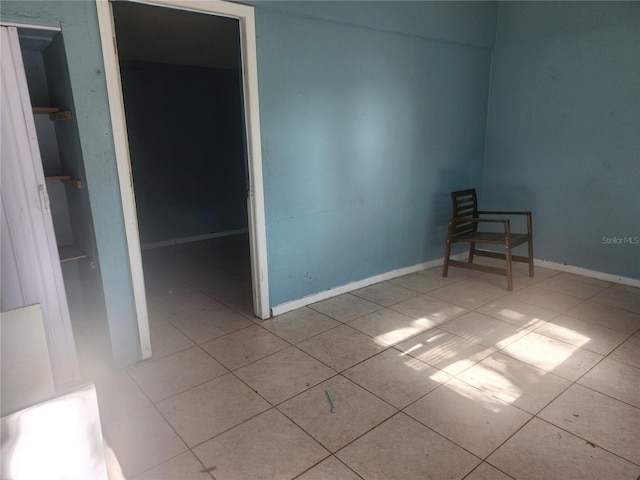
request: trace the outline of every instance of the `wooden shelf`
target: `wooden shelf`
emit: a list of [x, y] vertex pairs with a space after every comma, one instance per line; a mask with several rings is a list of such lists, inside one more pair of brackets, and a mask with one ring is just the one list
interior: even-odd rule
[[50, 107], [33, 107], [32, 110], [34, 114], [48, 114], [60, 112], [60, 108]]
[[71, 111], [64, 111], [59, 108], [53, 107], [33, 107], [32, 110], [34, 114], [45, 114], [49, 115], [49, 119], [53, 121], [62, 120], [69, 120], [72, 116]]
[[75, 247], [71, 246], [62, 246], [58, 248], [60, 260], [61, 263], [88, 258], [88, 255], [83, 252], [79, 249]]
[[82, 189], [83, 185], [82, 181], [75, 179], [68, 175], [53, 175], [49, 176], [45, 176], [45, 181], [60, 181], [64, 183], [72, 186], [78, 189]]
[[71, 176], [67, 175], [54, 175], [50, 176], [45, 176], [45, 180], [48, 181], [69, 181], [71, 180]]

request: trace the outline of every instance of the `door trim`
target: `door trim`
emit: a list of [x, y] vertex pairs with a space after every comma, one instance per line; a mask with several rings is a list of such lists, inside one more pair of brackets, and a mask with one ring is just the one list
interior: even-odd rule
[[[239, 19], [240, 30], [249, 179], [248, 206], [248, 221], [251, 255], [254, 314], [261, 319], [270, 317], [267, 260], [266, 235], [259, 110], [254, 7], [212, 0], [199, 1], [187, 0], [135, 0], [139, 3], [229, 17]], [[151, 355], [150, 339], [139, 234], [136, 209], [120, 73], [116, 49], [116, 37], [112, 10], [108, 0], [96, 0], [97, 9], [115, 148], [117, 166], [135, 301], [143, 360]]]

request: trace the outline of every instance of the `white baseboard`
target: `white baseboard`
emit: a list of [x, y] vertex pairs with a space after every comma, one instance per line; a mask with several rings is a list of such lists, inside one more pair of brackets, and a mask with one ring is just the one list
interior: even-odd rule
[[592, 278], [640, 288], [640, 280], [606, 273], [587, 269], [582, 267], [573, 266], [545, 260], [534, 259], [534, 265], [541, 267], [565, 272]]
[[249, 229], [245, 228], [245, 229], [234, 230], [214, 233], [201, 235], [168, 240], [164, 241], [149, 243], [141, 245], [141, 250], [147, 250], [180, 244], [205, 240], [247, 233]]
[[[272, 316], [276, 316], [314, 303], [378, 283], [395, 278], [417, 272], [426, 269], [439, 266], [443, 264], [444, 258], [438, 259], [391, 271], [354, 282], [353, 282], [295, 300], [283, 303], [272, 307]], [[466, 258], [467, 252], [462, 254], [452, 255], [451, 258]]]
[[[442, 265], [444, 261], [444, 257], [434, 260], [395, 270], [350, 283], [274, 306], [271, 310], [273, 316], [277, 316], [302, 307], [384, 281]], [[640, 280], [591, 270], [579, 267], [543, 260], [534, 259], [534, 265], [546, 268], [622, 284], [636, 287], [640, 287]], [[451, 256], [451, 258], [460, 260], [468, 258], [467, 251]]]

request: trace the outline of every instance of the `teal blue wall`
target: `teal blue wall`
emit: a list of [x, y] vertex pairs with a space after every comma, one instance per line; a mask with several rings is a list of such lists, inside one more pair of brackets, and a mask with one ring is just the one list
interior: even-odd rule
[[358, 26], [386, 32], [470, 45], [492, 47], [495, 40], [495, 31], [497, 2], [485, 1], [402, 1], [398, 0], [378, 1], [352, 1], [330, 0], [323, 1], [301, 0], [297, 1], [255, 0], [241, 2], [257, 6], [257, 17], [266, 9], [299, 18], [320, 19], [347, 26]]
[[[496, 3], [420, 2], [287, 2], [256, 5], [259, 80], [271, 300], [274, 305], [378, 274], [440, 257], [449, 210], [448, 191], [480, 184], [482, 178], [491, 46], [495, 30]], [[138, 359], [138, 340], [105, 85], [95, 6], [92, 2], [2, 2], [2, 20], [62, 26], [93, 218], [112, 341], [117, 363], [123, 365]]]
[[[390, 32], [379, 27], [385, 13], [407, 20], [429, 17], [431, 3], [406, 3], [384, 11], [367, 2], [325, 2], [328, 14], [342, 7], [360, 26], [313, 17], [320, 7], [314, 1], [306, 12], [306, 2], [284, 3], [273, 9], [270, 3], [257, 6], [258, 63], [271, 303], [275, 305], [361, 279], [441, 257], [450, 209], [448, 191], [481, 184], [489, 74], [490, 50], [484, 46], [485, 38], [468, 36], [479, 21], [486, 30], [492, 30], [494, 4], [473, 5], [446, 33], [452, 41], [438, 41], [424, 37], [430, 32], [396, 33], [399, 24], [389, 25]], [[449, 7], [459, 12], [459, 5]]]
[[131, 364], [140, 358], [139, 345], [132, 290], [114, 151], [105, 80], [95, 3], [86, 1], [46, 2], [25, 1], [21, 2], [2, 1], [1, 12], [2, 21], [61, 27], [64, 42], [75, 109], [73, 113], [77, 122], [81, 153], [84, 160], [87, 187], [95, 229], [95, 239], [97, 250], [97, 259], [101, 275], [115, 363], [119, 365]]
[[[384, 272], [440, 257], [449, 209], [448, 191], [482, 184], [484, 207], [531, 208], [534, 212], [537, 257], [620, 275], [638, 277], [638, 246], [602, 245], [602, 236], [637, 236], [640, 219], [638, 211], [640, 95], [639, 3], [626, 3], [486, 2], [251, 2], [256, 5], [259, 82], [271, 300], [274, 305]], [[95, 7], [93, 2], [2, 2], [3, 21], [62, 26], [95, 231], [97, 250], [116, 362], [122, 366], [138, 359], [138, 339]], [[498, 11], [497, 45], [491, 57]]]
[[[483, 195], [484, 208], [530, 208], [534, 213], [535, 257], [621, 276], [640, 278], [640, 246], [634, 238], [640, 237], [640, 48], [640, 2], [501, 2], [499, 6], [496, 45], [493, 53]], [[632, 243], [603, 244], [603, 237], [631, 238]]]

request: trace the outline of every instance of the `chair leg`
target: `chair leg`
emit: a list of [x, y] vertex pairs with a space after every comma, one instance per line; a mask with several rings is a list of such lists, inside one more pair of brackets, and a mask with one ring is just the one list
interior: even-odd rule
[[470, 245], [468, 260], [468, 263], [473, 263], [475, 248], [475, 242], [471, 242]]
[[451, 242], [453, 227], [453, 225], [450, 221], [448, 228], [448, 233], [446, 243], [444, 259], [443, 270], [442, 276], [447, 278], [448, 273], [449, 259], [451, 251]]
[[512, 268], [511, 249], [509, 244], [506, 244], [505, 247], [506, 273], [507, 271], [507, 291], [513, 291], [512, 272]]
[[533, 253], [533, 249], [532, 238], [530, 235], [529, 239], [528, 244], [529, 268], [529, 275], [530, 277], [534, 277], [534, 266], [533, 259], [534, 261]]
[[532, 217], [530, 212], [527, 216], [527, 226], [528, 240], [527, 245], [528, 243], [529, 267], [529, 276], [532, 277], [534, 276], [533, 253], [533, 245], [532, 236], [533, 238], [532, 229]]

